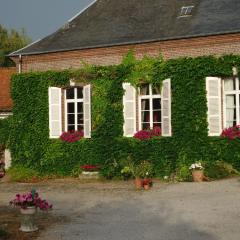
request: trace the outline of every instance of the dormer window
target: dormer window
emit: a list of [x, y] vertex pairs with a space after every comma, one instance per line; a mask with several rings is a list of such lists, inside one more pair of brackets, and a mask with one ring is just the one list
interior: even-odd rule
[[185, 17], [192, 16], [192, 11], [194, 7], [195, 6], [183, 6], [181, 9], [181, 11], [179, 17]]

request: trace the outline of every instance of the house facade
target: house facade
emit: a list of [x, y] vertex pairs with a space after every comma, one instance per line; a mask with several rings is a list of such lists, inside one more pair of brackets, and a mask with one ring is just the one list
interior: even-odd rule
[[[76, 16], [56, 32], [30, 45], [9, 55], [17, 65], [19, 73], [32, 73], [40, 71], [75, 69], [81, 68], [85, 63], [102, 66], [108, 66], [120, 64], [129, 51], [133, 50], [138, 60], [145, 56], [156, 57], [160, 55], [166, 60], [178, 59], [180, 57], [204, 57], [192, 61], [187, 58], [181, 64], [190, 69], [180, 79], [170, 67], [169, 74], [161, 75], [162, 68], [158, 76], [164, 77], [159, 83], [143, 82], [137, 87], [126, 79], [117, 87], [123, 90], [122, 102], [123, 108], [123, 132], [122, 136], [131, 137], [139, 131], [149, 129], [161, 129], [162, 137], [168, 137], [166, 149], [176, 140], [185, 139], [182, 143], [176, 144], [176, 149], [182, 145], [184, 150], [178, 149], [171, 157], [185, 158], [185, 149], [195, 152], [194, 148], [189, 148], [187, 144], [191, 145], [188, 130], [192, 136], [200, 134], [200, 139], [196, 146], [196, 156], [205, 156], [206, 151], [197, 149], [201, 141], [207, 136], [219, 136], [224, 128], [240, 124], [239, 99], [238, 58], [231, 58], [231, 54], [240, 55], [240, 15], [236, 9], [240, 9], [240, 2], [236, 0], [227, 1], [222, 0], [206, 1], [187, 0], [181, 1], [176, 0], [170, 1], [164, 0], [136, 1], [99, 0], [93, 2], [90, 6]], [[49, 137], [53, 139], [59, 138], [63, 132], [83, 130], [85, 138], [94, 138], [96, 126], [95, 122], [101, 123], [101, 111], [92, 101], [96, 102], [96, 86], [92, 83], [87, 81], [79, 82], [70, 77], [67, 84], [51, 83], [48, 87]], [[186, 93], [180, 89], [189, 86], [187, 80], [196, 81], [191, 85], [196, 85], [192, 91], [196, 94], [188, 101]], [[197, 70], [203, 71], [199, 66], [203, 66], [202, 59], [206, 59], [209, 70], [207, 74], [192, 72]], [[219, 57], [227, 55], [231, 60], [231, 64], [225, 60], [213, 60], [209, 55]], [[224, 71], [214, 65], [214, 61], [219, 67], [222, 61], [228, 63], [228, 69]], [[114, 123], [109, 118], [110, 125], [114, 129]], [[202, 107], [199, 111], [196, 105], [200, 103]], [[197, 62], [196, 66], [191, 66], [191, 62]], [[198, 74], [201, 81], [196, 83]], [[164, 149], [160, 153], [165, 158]], [[175, 115], [180, 120], [181, 124], [177, 122]], [[200, 97], [196, 95], [201, 93], [205, 97]], [[180, 76], [184, 70], [178, 71]], [[181, 81], [187, 84], [181, 86]], [[182, 96], [176, 98], [176, 93]], [[110, 143], [106, 143], [110, 150]], [[207, 153], [214, 158], [214, 154]], [[104, 112], [108, 111], [103, 106]], [[200, 131], [200, 126], [205, 129]], [[170, 65], [175, 63], [170, 61]], [[186, 111], [181, 113], [181, 109]]]

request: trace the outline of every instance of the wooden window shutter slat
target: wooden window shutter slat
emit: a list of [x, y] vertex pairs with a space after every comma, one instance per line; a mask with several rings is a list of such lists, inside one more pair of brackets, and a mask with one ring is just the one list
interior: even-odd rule
[[61, 88], [53, 87], [49, 87], [48, 91], [49, 97], [49, 132], [50, 138], [59, 138], [62, 133], [62, 106], [61, 101], [62, 103], [61, 94]]
[[128, 83], [123, 83], [123, 88], [125, 92], [123, 98], [123, 106], [124, 124], [123, 126], [124, 136], [128, 137], [132, 137], [136, 132], [136, 89]]
[[84, 114], [84, 137], [87, 138], [91, 138], [91, 85], [85, 85], [83, 89], [83, 96]]
[[221, 89], [221, 79], [216, 77], [207, 77], [206, 80], [207, 100], [207, 104], [208, 110], [207, 114], [208, 124], [208, 132], [209, 136], [218, 136], [221, 134], [222, 130], [222, 111], [221, 102], [222, 98]]
[[167, 79], [163, 81], [162, 88], [161, 96], [162, 108], [162, 136], [172, 136], [171, 117], [171, 80], [169, 79]]

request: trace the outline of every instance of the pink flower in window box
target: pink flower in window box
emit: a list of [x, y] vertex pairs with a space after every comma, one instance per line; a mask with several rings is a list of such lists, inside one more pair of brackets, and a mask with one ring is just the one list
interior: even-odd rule
[[231, 140], [233, 140], [237, 138], [240, 138], [240, 125], [238, 125], [236, 126], [230, 127], [223, 130], [221, 134], [221, 137], [225, 137]]
[[61, 136], [60, 137], [61, 140], [69, 143], [79, 141], [84, 135], [83, 131], [69, 131], [67, 132], [63, 132]]

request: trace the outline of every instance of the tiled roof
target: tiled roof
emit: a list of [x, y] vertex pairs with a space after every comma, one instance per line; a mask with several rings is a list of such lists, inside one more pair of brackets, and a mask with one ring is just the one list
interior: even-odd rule
[[[17, 51], [11, 54], [12, 56], [21, 54], [24, 55], [63, 51], [119, 45], [139, 43], [156, 41], [187, 38], [240, 32], [240, 0], [98, 0], [70, 21], [56, 32], [35, 43], [23, 49]], [[184, 6], [194, 6], [189, 16], [180, 17], [181, 9]]]

